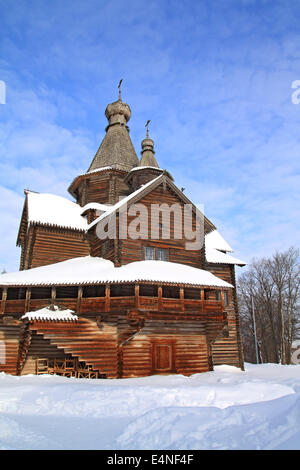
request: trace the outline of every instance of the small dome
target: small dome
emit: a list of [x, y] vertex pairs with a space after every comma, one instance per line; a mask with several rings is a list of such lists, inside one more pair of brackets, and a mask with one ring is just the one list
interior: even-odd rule
[[109, 124], [117, 123], [118, 122], [124, 124], [125, 124], [129, 121], [131, 114], [131, 110], [128, 104], [123, 102], [119, 99], [119, 100], [108, 105], [105, 111], [105, 115], [107, 118], [109, 122]]
[[141, 142], [142, 150], [142, 152], [146, 150], [152, 150], [154, 154], [154, 141], [148, 137]]
[[142, 155], [139, 166], [144, 167], [142, 166], [147, 166], [159, 168], [159, 166], [154, 155], [155, 155], [154, 146], [154, 141], [148, 137], [148, 131], [147, 133], [147, 137], [143, 140], [141, 144], [142, 148], [141, 155]]

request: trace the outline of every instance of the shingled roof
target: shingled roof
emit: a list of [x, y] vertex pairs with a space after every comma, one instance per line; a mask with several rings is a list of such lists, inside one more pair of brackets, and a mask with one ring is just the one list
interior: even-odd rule
[[139, 164], [139, 161], [134, 148], [127, 129], [125, 126], [119, 125], [115, 125], [109, 127], [105, 136], [88, 170], [88, 172], [99, 169], [99, 168], [109, 166], [113, 167], [116, 166], [120, 169], [128, 171]]
[[117, 167], [129, 171], [134, 167], [139, 165], [139, 161], [129, 135], [129, 130], [126, 124], [130, 118], [131, 112], [129, 106], [120, 99], [119, 100], [108, 105], [105, 111], [105, 114], [109, 122], [109, 123], [106, 129], [106, 134], [88, 170], [90, 172], [106, 166]]

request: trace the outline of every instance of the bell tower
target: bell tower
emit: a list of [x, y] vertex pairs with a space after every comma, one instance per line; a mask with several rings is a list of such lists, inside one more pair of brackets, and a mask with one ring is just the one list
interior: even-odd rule
[[131, 115], [131, 110], [128, 104], [122, 101], [121, 94], [121, 86], [122, 80], [120, 80], [119, 87], [119, 95], [118, 100], [107, 105], [105, 115], [108, 121], [108, 125], [105, 129], [106, 133], [86, 173], [78, 176], [72, 183], [69, 188], [69, 192], [74, 196], [79, 204], [83, 206], [91, 202], [96, 202], [104, 204], [115, 204], [121, 197], [129, 193], [128, 185], [124, 181], [125, 177], [131, 169], [139, 165], [139, 161], [129, 135], [129, 129], [127, 125]]

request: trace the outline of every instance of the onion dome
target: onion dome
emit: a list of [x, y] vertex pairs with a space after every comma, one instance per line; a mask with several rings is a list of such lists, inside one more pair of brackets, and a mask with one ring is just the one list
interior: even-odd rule
[[119, 100], [108, 105], [105, 111], [105, 115], [109, 122], [109, 125], [120, 124], [126, 125], [130, 118], [131, 114], [131, 110], [128, 104], [121, 101], [121, 99], [117, 99]]
[[159, 168], [159, 166], [156, 160], [155, 155], [154, 146], [154, 142], [153, 140], [149, 138], [149, 126], [150, 120], [148, 120], [146, 126], [144, 127], [147, 127], [147, 131], [146, 138], [142, 141], [141, 145], [142, 149], [141, 154], [141, 159], [139, 165], [140, 167], [144, 167], [147, 166], [152, 167]]
[[139, 161], [129, 135], [129, 129], [126, 125], [130, 118], [131, 114], [131, 110], [128, 104], [123, 102], [121, 98], [121, 86], [122, 80], [120, 80], [119, 87], [119, 96], [118, 100], [108, 105], [105, 111], [105, 115], [108, 120], [108, 125], [106, 128], [106, 134], [88, 170], [88, 172], [107, 167], [123, 170], [128, 172], [134, 167], [138, 166]]

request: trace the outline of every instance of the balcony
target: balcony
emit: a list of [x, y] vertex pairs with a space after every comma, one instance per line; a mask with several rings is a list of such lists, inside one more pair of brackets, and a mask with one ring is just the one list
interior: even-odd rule
[[[7, 290], [3, 288], [2, 299], [0, 303], [0, 314], [21, 315], [29, 311], [34, 311], [45, 307], [52, 303], [73, 310], [79, 315], [93, 314], [135, 309], [142, 311], [182, 313], [192, 315], [220, 313], [225, 311], [224, 298], [224, 292], [220, 290], [188, 288], [174, 286], [132, 285], [104, 286], [89, 287], [85, 286], [60, 287], [41, 290], [40, 294], [32, 289], [28, 288], [25, 293], [23, 288], [23, 299], [18, 298], [12, 299], [12, 293], [7, 296]], [[14, 287], [16, 297], [19, 295]], [[46, 298], [35, 298], [39, 295]]]

